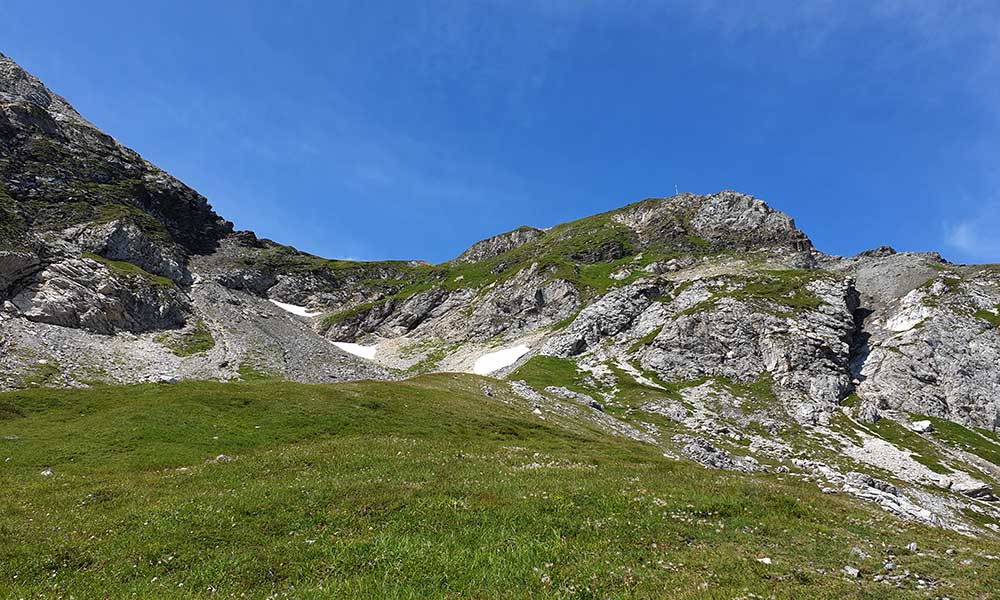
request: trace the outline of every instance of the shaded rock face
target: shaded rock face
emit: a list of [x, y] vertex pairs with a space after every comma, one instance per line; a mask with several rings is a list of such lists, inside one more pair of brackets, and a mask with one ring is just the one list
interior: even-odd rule
[[231, 230], [231, 226], [212, 211], [205, 198], [95, 128], [72, 109], [65, 100], [49, 91], [36, 79], [7, 58], [0, 56], [0, 187], [12, 202], [13, 217], [23, 221], [25, 229], [36, 234], [61, 231], [73, 225], [102, 225], [127, 215], [148, 235], [156, 234], [164, 255], [174, 254], [175, 262], [183, 262], [183, 252], [211, 252], [218, 241]]
[[[501, 334], [515, 336], [538, 328], [547, 326], [571, 316], [578, 308], [580, 301], [579, 291], [571, 284], [561, 279], [552, 279], [550, 274], [534, 265], [510, 279], [488, 291], [474, 304], [465, 325], [470, 339], [485, 340]], [[457, 320], [462, 317], [456, 313]]]
[[11, 301], [23, 317], [29, 320], [67, 327], [80, 328], [103, 334], [110, 334], [120, 330], [139, 332], [179, 327], [183, 324], [189, 304], [183, 294], [174, 286], [149, 283], [140, 276], [118, 276], [98, 262], [87, 259], [68, 259], [50, 265], [35, 276], [34, 280], [18, 293]]
[[526, 226], [522, 226], [514, 230], [477, 242], [455, 259], [456, 262], [465, 263], [477, 262], [495, 257], [535, 240], [544, 235], [544, 231], [539, 229]]
[[0, 299], [6, 298], [6, 293], [17, 281], [37, 270], [41, 264], [39, 257], [33, 253], [21, 251], [6, 251], [0, 250]]
[[872, 410], [899, 410], [942, 417], [968, 425], [991, 426], [1000, 410], [1000, 330], [992, 320], [1000, 311], [1000, 271], [990, 266], [961, 266], [948, 263], [935, 253], [898, 253], [887, 248], [881, 248], [849, 258], [821, 257], [821, 267], [839, 271], [856, 279], [860, 303], [857, 321], [861, 331], [852, 359], [852, 371], [858, 382], [857, 393]]

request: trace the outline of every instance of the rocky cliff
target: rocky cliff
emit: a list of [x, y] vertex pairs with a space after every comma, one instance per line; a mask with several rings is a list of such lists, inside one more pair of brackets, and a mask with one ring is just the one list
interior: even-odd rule
[[247, 232], [236, 232], [195, 192], [92, 126], [67, 103], [7, 58], [0, 58], [0, 388], [40, 385], [72, 386], [195, 378], [233, 380], [275, 376], [310, 382], [402, 377], [428, 371], [470, 372], [511, 379], [513, 390], [538, 410], [555, 406], [588, 412], [596, 425], [715, 468], [782, 471], [877, 503], [901, 516], [967, 530], [996, 527], [993, 488], [1000, 474], [1000, 440], [992, 432], [1000, 401], [1000, 266], [950, 264], [935, 254], [898, 253], [885, 247], [845, 259], [820, 253], [791, 218], [749, 195], [733, 191], [654, 198], [544, 230], [524, 227], [484, 240], [440, 266], [418, 261], [360, 262], [322, 259]]

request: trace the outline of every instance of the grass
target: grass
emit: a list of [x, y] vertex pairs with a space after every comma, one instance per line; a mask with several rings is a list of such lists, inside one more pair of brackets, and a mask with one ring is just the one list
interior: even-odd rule
[[976, 455], [996, 465], [1000, 465], [1000, 439], [989, 430], [980, 428], [971, 429], [947, 420], [929, 416], [919, 416], [920, 419], [930, 420], [935, 430], [932, 435], [937, 439]]
[[850, 394], [841, 400], [840, 405], [848, 407], [853, 408], [860, 406], [861, 402], [861, 398], [855, 392], [851, 392]]
[[151, 274], [140, 267], [129, 262], [109, 259], [93, 253], [86, 252], [81, 255], [84, 258], [96, 261], [100, 263], [116, 274], [133, 280], [137, 279], [145, 282], [155, 287], [169, 287], [174, 285], [170, 279], [157, 275]]
[[560, 331], [568, 327], [579, 315], [582, 310], [578, 309], [571, 314], [559, 321], [549, 326], [549, 330], [554, 332], [556, 331]]
[[215, 340], [210, 330], [204, 322], [199, 320], [190, 330], [177, 333], [164, 334], [157, 337], [156, 341], [171, 350], [176, 356], [185, 357], [205, 352], [215, 347]]
[[979, 310], [974, 313], [974, 316], [987, 322], [995, 328], [1000, 329], [1000, 305], [997, 305], [994, 311]]
[[[581, 424], [537, 419], [527, 406], [519, 408], [481, 394], [484, 379], [436, 374], [400, 383], [370, 382], [321, 387], [271, 381], [231, 384], [194, 382], [78, 390], [30, 390], [0, 395], [0, 446], [6, 458], [0, 481], [7, 493], [0, 498], [0, 578], [6, 597], [90, 597], [627, 598], [926, 598], [928, 593], [912, 588], [917, 577], [941, 581], [935, 596], [988, 597], [1000, 573], [998, 562], [978, 558], [973, 552], [1000, 554], [995, 544], [905, 522], [841, 495], [823, 495], [813, 484], [710, 470], [664, 458], [657, 449], [606, 436]], [[900, 589], [870, 580], [891, 552], [899, 569], [913, 572]], [[846, 579], [838, 571], [847, 563], [862, 569], [865, 579]], [[944, 555], [949, 547], [970, 548], [957, 558]], [[850, 550], [864, 547], [873, 557], [861, 560]], [[920, 555], [903, 549], [914, 539], [920, 542]]]
[[577, 392], [592, 395], [598, 392], [590, 381], [590, 376], [585, 372], [580, 370], [573, 360], [556, 357], [541, 355], [537, 355], [528, 359], [525, 363], [509, 374], [507, 378], [512, 381], [523, 380], [530, 386], [537, 389], [542, 389], [548, 386], [564, 387]]
[[324, 315], [319, 324], [320, 331], [326, 332], [333, 327], [342, 323], [345, 323], [364, 318], [372, 308], [383, 303], [381, 302], [366, 302], [338, 312]]
[[242, 362], [237, 371], [241, 379], [246, 382], [264, 381], [272, 379], [275, 377], [265, 372], [260, 370], [250, 362]]
[[748, 409], [755, 411], [772, 413], [780, 405], [773, 389], [774, 381], [770, 372], [764, 371], [754, 381], [745, 383], [737, 382], [724, 378], [716, 378], [732, 395], [745, 399]]
[[866, 425], [870, 430], [880, 437], [889, 442], [913, 452], [912, 458], [936, 473], [947, 475], [951, 474], [951, 470], [941, 463], [944, 459], [932, 443], [920, 435], [911, 431], [901, 424], [891, 419], [880, 419], [877, 423]]
[[62, 372], [59, 365], [51, 359], [43, 359], [33, 363], [28, 369], [19, 375], [15, 384], [18, 387], [31, 387], [44, 386], [55, 383]]

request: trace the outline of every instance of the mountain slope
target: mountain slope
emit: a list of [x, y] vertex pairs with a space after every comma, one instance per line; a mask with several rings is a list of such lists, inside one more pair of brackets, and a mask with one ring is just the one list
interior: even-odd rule
[[1000, 400], [1000, 267], [950, 264], [934, 254], [897, 253], [886, 247], [846, 259], [819, 253], [791, 218], [749, 195], [733, 191], [654, 198], [544, 230], [524, 227], [481, 241], [449, 262], [328, 260], [240, 231], [214, 213], [204, 198], [94, 128], [61, 99], [6, 58], [0, 60], [0, 389], [210, 379], [226, 381], [275, 378], [314, 383], [368, 379], [397, 380], [426, 372], [473, 372], [510, 380], [516, 393], [537, 405], [578, 405], [592, 422], [655, 448], [657, 453], [742, 472], [778, 472], [871, 501], [901, 517], [979, 535], [1000, 531], [995, 487], [1000, 479], [1000, 441], [992, 431]]

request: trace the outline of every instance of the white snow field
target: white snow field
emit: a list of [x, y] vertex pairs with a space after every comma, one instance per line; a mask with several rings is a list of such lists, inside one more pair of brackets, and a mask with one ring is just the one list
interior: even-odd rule
[[338, 348], [356, 356], [370, 360], [374, 359], [377, 352], [377, 346], [364, 346], [359, 344], [342, 342], [331, 342]]
[[322, 312], [311, 312], [305, 307], [284, 303], [271, 299], [270, 302], [282, 309], [293, 314], [304, 317], [311, 317], [320, 315]]
[[527, 345], [520, 345], [514, 347], [483, 355], [476, 360], [473, 367], [473, 373], [480, 375], [485, 375], [493, 372], [497, 370], [511, 365], [525, 354], [531, 350]]

